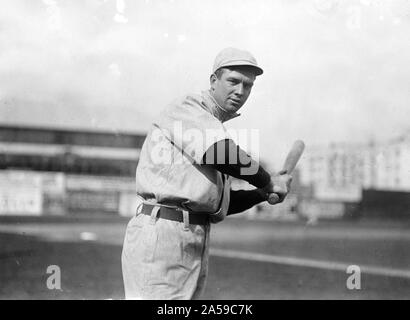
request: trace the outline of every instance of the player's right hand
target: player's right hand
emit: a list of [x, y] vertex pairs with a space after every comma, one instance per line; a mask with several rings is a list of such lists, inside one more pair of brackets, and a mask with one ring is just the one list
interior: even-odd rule
[[275, 204], [283, 202], [290, 190], [291, 181], [293, 177], [285, 172], [279, 172], [281, 173], [271, 176], [271, 183], [263, 189], [268, 193], [268, 203]]

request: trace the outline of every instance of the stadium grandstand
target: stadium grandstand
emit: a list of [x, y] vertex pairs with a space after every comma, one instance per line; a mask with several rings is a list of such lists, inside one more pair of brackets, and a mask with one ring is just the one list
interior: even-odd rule
[[128, 215], [132, 214], [135, 203], [134, 180], [135, 171], [145, 134], [119, 133], [120, 132], [75, 130], [25, 126], [0, 125], [0, 215], [55, 215], [90, 212]]
[[119, 176], [133, 176], [138, 159], [139, 151], [146, 136], [126, 133], [76, 131], [28, 127], [3, 126], [0, 129], [0, 169], [16, 169], [84, 174]]

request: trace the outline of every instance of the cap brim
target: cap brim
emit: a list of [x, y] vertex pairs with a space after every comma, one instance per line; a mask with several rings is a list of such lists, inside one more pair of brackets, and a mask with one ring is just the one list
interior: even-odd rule
[[258, 66], [255, 65], [245, 61], [243, 62], [235, 62], [235, 64], [227, 63], [229, 64], [223, 64], [217, 68], [214, 72], [219, 69], [224, 67], [226, 68], [238, 66], [245, 66], [250, 67], [255, 70], [255, 75], [258, 76], [264, 73], [263, 69]]

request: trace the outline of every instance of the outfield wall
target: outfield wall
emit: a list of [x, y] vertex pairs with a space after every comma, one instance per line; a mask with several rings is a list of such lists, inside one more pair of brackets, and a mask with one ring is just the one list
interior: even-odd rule
[[30, 215], [34, 216], [47, 215], [65, 215], [87, 213], [128, 216], [135, 214], [136, 206], [135, 184], [133, 178], [78, 175], [74, 175], [52, 172], [43, 172], [8, 170], [0, 170], [0, 215]]
[[410, 219], [410, 192], [404, 192], [381, 190], [368, 189], [363, 191], [363, 199], [361, 205], [361, 212], [363, 217], [370, 218], [377, 218], [400, 219]]

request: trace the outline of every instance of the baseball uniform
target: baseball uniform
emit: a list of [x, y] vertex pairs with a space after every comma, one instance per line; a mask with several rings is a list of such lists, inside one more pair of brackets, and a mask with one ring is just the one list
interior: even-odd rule
[[[188, 95], [176, 101], [165, 108], [151, 127], [142, 148], [136, 172], [136, 190], [141, 202], [136, 214], [130, 221], [127, 227], [122, 252], [122, 267], [126, 299], [194, 299], [200, 297], [205, 285], [208, 269], [210, 223], [217, 223], [225, 219], [228, 214], [238, 213], [266, 200], [273, 187], [270, 175], [233, 142], [222, 123], [238, 116], [236, 112], [245, 102], [250, 92], [255, 77], [264, 73], [250, 52], [233, 48], [228, 48], [221, 51], [216, 57], [211, 78], [211, 91]], [[254, 190], [230, 191], [231, 176], [245, 180], [258, 188]], [[230, 77], [220, 80], [220, 68], [237, 67], [236, 71], [229, 70]], [[250, 165], [257, 169], [250, 176], [242, 173]], [[232, 165], [228, 158], [231, 152], [239, 156]], [[224, 158], [221, 164], [213, 162], [212, 158]], [[238, 158], [246, 160], [243, 165]]]
[[223, 124], [212, 113], [216, 106], [208, 91], [198, 95], [188, 95], [168, 106], [153, 124], [143, 145], [136, 173], [137, 194], [147, 203], [154, 204], [151, 216], [139, 214], [132, 218], [127, 227], [122, 254], [122, 267], [126, 298], [143, 299], [193, 299], [198, 297], [204, 288], [208, 267], [208, 257], [210, 224], [196, 225], [163, 219], [158, 219], [156, 215], [161, 206], [176, 207], [192, 212], [209, 212], [210, 222], [216, 223], [224, 219], [228, 210], [231, 178], [211, 168], [199, 166], [206, 150], [217, 141], [230, 138]]

